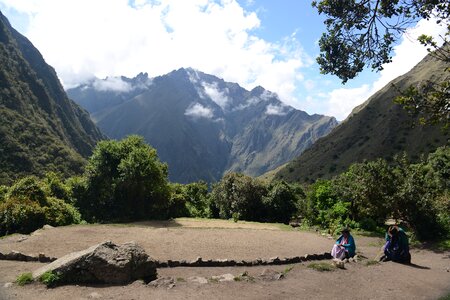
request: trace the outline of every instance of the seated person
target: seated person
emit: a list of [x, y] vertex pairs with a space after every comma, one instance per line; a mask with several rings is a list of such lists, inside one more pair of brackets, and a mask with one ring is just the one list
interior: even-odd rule
[[395, 225], [390, 227], [386, 235], [386, 243], [384, 247], [384, 256], [380, 259], [383, 261], [387, 261], [391, 260], [395, 262], [406, 263], [411, 263], [411, 256], [409, 252], [409, 245], [408, 238], [406, 234], [403, 229]]
[[331, 255], [336, 259], [341, 259], [349, 258], [354, 256], [356, 251], [356, 247], [354, 239], [350, 233], [350, 232], [349, 228], [344, 228], [341, 232], [342, 235], [338, 238], [336, 242], [331, 251]]

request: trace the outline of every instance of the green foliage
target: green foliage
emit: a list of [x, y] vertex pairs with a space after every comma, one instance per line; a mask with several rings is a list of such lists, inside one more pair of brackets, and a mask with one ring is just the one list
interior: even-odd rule
[[32, 273], [23, 273], [17, 277], [16, 282], [19, 286], [23, 286], [27, 284], [29, 284], [33, 282], [33, 278]]
[[[337, 75], [344, 83], [353, 78], [368, 65], [373, 69], [379, 71], [383, 69], [383, 64], [390, 63], [393, 47], [407, 29], [422, 18], [428, 19], [432, 17], [439, 23], [447, 21], [450, 16], [450, 5], [447, 0], [437, 0], [415, 1], [403, 0], [393, 1], [371, 0], [347, 1], [322, 0], [313, 2], [319, 13], [328, 16], [324, 22], [327, 28], [327, 32], [323, 34], [319, 42], [321, 53], [317, 59], [322, 73]], [[442, 123], [447, 130], [450, 125], [449, 98], [450, 81], [446, 79], [442, 83], [430, 81], [418, 88], [413, 85], [403, 92], [395, 101], [400, 104], [411, 114], [420, 116], [419, 122], [423, 124], [431, 124]], [[418, 39], [436, 59], [450, 63], [450, 50], [448, 46], [438, 47], [438, 43], [430, 36], [422, 34]], [[450, 25], [447, 24], [447, 33], [442, 37], [444, 46], [449, 41], [450, 31]], [[448, 67], [446, 71], [450, 71]]]
[[237, 173], [229, 173], [224, 176], [220, 182], [214, 185], [210, 196], [213, 207], [212, 212], [216, 211], [221, 218], [229, 219], [234, 216], [239, 219], [252, 221], [253, 220], [261, 220], [263, 209], [262, 197], [267, 194], [267, 188], [263, 183], [246, 175]]
[[345, 83], [348, 79], [354, 78], [367, 65], [376, 70], [383, 70], [383, 64], [391, 62], [391, 54], [394, 44], [399, 40], [406, 29], [415, 23], [421, 18], [435, 17], [438, 21], [447, 20], [450, 16], [448, 0], [407, 1], [409, 0], [390, 1], [370, 0], [345, 1], [329, 0], [321, 0], [313, 2], [313, 6], [317, 8], [319, 14], [325, 14], [326, 18], [324, 22], [327, 28], [327, 32], [323, 34], [319, 42], [321, 53], [317, 60], [323, 73], [328, 73], [336, 75]]
[[21, 200], [14, 198], [10, 198], [0, 204], [0, 236], [17, 232], [22, 233], [29, 233], [41, 227], [45, 224], [45, 213], [43, 207], [36, 202], [29, 200]]
[[319, 262], [317, 263], [312, 263], [307, 266], [307, 267], [315, 270], [321, 272], [333, 271], [337, 268], [335, 266], [329, 263], [325, 262]]
[[46, 185], [47, 181], [40, 182], [36, 177], [28, 176], [15, 182], [4, 196], [4, 200], [0, 202], [0, 235], [4, 235], [18, 232], [23, 233], [29, 233], [47, 224], [54, 226], [66, 225], [81, 222], [81, 217], [78, 211], [71, 205], [60, 199], [53, 197], [47, 196], [44, 190], [48, 190]]
[[283, 181], [273, 183], [268, 187], [269, 191], [266, 196], [263, 196], [262, 200], [265, 210], [264, 218], [270, 222], [277, 222], [288, 223], [293, 215], [297, 212], [298, 209], [297, 204], [301, 196], [303, 196], [303, 191], [298, 188], [296, 189], [291, 186], [285, 182]]
[[143, 138], [138, 136], [130, 136], [120, 141], [103, 141], [98, 143], [88, 163], [85, 174], [85, 191], [82, 182], [76, 183], [77, 193], [76, 205], [86, 220], [106, 222], [115, 221], [124, 221], [154, 218], [166, 218], [170, 194], [167, 178], [167, 166], [159, 161], [155, 150], [144, 142]]
[[39, 203], [41, 206], [46, 205], [46, 197], [45, 193], [40, 184], [37, 178], [33, 176], [27, 176], [17, 181], [14, 185], [10, 187], [6, 198], [13, 198], [23, 200], [28, 200]]
[[70, 202], [70, 191], [69, 187], [65, 185], [61, 178], [62, 175], [54, 172], [47, 172], [43, 180], [42, 179], [43, 191], [44, 189], [46, 195], [51, 197], [55, 197], [56, 198], [61, 199], [67, 202]]
[[76, 208], [60, 199], [52, 197], [48, 197], [47, 200], [48, 206], [44, 206], [44, 212], [46, 223], [53, 226], [61, 226], [73, 224], [77, 224], [81, 222], [81, 217], [80, 213], [76, 209]]
[[43, 283], [48, 287], [53, 287], [57, 286], [61, 279], [59, 275], [51, 271], [48, 271], [44, 273], [39, 277], [39, 281]]
[[0, 185], [0, 203], [4, 201], [6, 198], [6, 196], [8, 191], [8, 187], [4, 185]]
[[171, 192], [169, 207], [169, 217], [175, 218], [176, 217], [198, 217], [202, 218], [207, 217], [210, 215], [209, 207], [208, 186], [206, 182], [201, 181], [183, 185], [183, 184], [174, 183], [170, 184]]

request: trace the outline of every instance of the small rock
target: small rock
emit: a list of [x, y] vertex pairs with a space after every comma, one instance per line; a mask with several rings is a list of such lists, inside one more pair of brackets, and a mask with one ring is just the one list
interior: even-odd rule
[[172, 277], [161, 277], [149, 283], [148, 286], [155, 287], [164, 287], [168, 289], [170, 289], [174, 287], [175, 285], [175, 279]]
[[9, 288], [13, 286], [13, 283], [12, 282], [9, 282], [5, 283], [3, 287], [5, 288]]
[[338, 268], [343, 269], [345, 269], [345, 262], [341, 260], [335, 259], [333, 259], [333, 265]]
[[282, 277], [283, 279], [283, 274], [279, 272], [275, 271], [271, 269], [264, 269], [260, 276], [260, 277], [262, 280], [271, 281], [280, 280]]
[[227, 273], [229, 274], [224, 274], [217, 276], [212, 276], [211, 278], [214, 280], [216, 280], [220, 282], [227, 282], [234, 281], [235, 276], [231, 274]]
[[42, 229], [46, 230], [47, 229], [51, 229], [55, 227], [52, 226], [47, 224], [43, 226]]
[[17, 242], [21, 242], [26, 240], [29, 238], [26, 236], [22, 236], [18, 238], [17, 241]]
[[90, 299], [98, 299], [102, 298], [102, 295], [96, 292], [93, 292], [89, 294], [88, 297]]
[[202, 284], [207, 284], [208, 282], [208, 280], [204, 277], [192, 276], [194, 277], [190, 277], [189, 276], [188, 281], [195, 283]]

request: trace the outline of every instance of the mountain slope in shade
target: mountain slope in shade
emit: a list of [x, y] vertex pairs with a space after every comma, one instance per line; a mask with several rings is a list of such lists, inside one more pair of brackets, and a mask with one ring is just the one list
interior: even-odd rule
[[[97, 80], [67, 91], [70, 97], [90, 110], [98, 126], [110, 137], [119, 139], [130, 134], [139, 134], [145, 137], [148, 143], [157, 149], [159, 157], [169, 165], [170, 180], [184, 183], [201, 179], [210, 182], [218, 181], [226, 172], [233, 171], [241, 172], [251, 175], [259, 175], [288, 161], [298, 155], [320, 137], [328, 133], [337, 123], [334, 118], [318, 115], [310, 115], [283, 104], [276, 95], [260, 87], [248, 91], [238, 85], [195, 70], [182, 68], [165, 75], [150, 79], [143, 73], [132, 79], [122, 77]], [[108, 92], [110, 101], [98, 100], [105, 99]], [[99, 88], [109, 86], [109, 91]]]
[[449, 66], [429, 55], [406, 74], [397, 78], [376, 93], [360, 106], [354, 109], [351, 115], [328, 135], [320, 139], [310, 148], [283, 168], [274, 177], [290, 181], [311, 182], [319, 178], [329, 178], [344, 171], [353, 163], [382, 158], [390, 161], [396, 153], [405, 151], [413, 161], [417, 161], [421, 155], [434, 151], [438, 147], [448, 143], [448, 136], [438, 127], [413, 125], [417, 121], [408, 115], [400, 106], [393, 103], [393, 99], [399, 95], [398, 90], [403, 90], [412, 85], [417, 85], [426, 81], [441, 82], [449, 79], [449, 73], [444, 71]]
[[81, 172], [85, 159], [91, 152], [96, 142], [103, 137], [99, 130], [91, 120], [89, 114], [68, 98], [59, 81], [53, 68], [46, 64], [41, 54], [27, 39], [11, 27], [7, 19], [0, 12], [0, 162], [0, 184], [9, 183], [16, 178], [28, 174], [42, 175], [45, 171], [55, 171], [70, 175]]

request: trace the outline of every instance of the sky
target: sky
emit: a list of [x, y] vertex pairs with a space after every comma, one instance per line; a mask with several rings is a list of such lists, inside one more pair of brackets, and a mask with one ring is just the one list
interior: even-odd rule
[[133, 77], [142, 72], [146, 72], [152, 77], [163, 75], [181, 67], [190, 67], [239, 84], [249, 90], [259, 85], [277, 94], [282, 102], [312, 114], [317, 113], [335, 117], [339, 120], [345, 119], [354, 107], [362, 103], [391, 80], [407, 72], [427, 54], [426, 49], [416, 41], [417, 36], [423, 33], [438, 35], [446, 30], [432, 21], [422, 20], [405, 34], [395, 49], [392, 63], [388, 64], [381, 73], [366, 70], [345, 85], [335, 76], [321, 74], [315, 59], [319, 53], [318, 41], [325, 28], [323, 24], [324, 16], [320, 16], [307, 0], [74, 0], [0, 0], [0, 10], [7, 17], [14, 28], [24, 35], [39, 49], [47, 63], [54, 67], [65, 88], [74, 87], [95, 77], [122, 76]]

